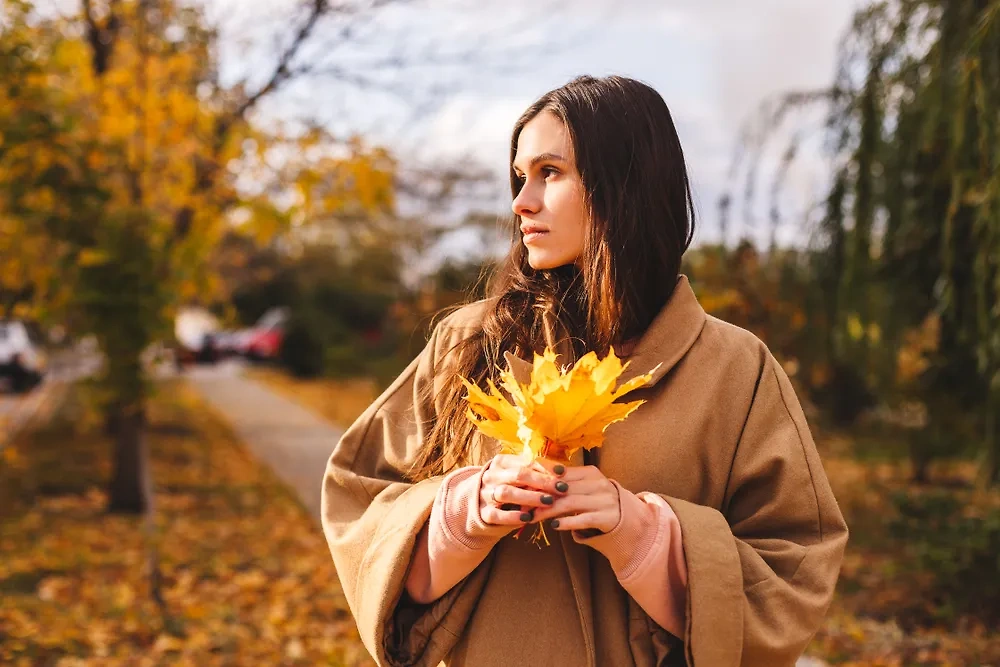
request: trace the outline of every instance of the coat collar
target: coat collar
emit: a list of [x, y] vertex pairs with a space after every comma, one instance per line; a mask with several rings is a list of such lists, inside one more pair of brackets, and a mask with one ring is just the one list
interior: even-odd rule
[[[627, 358], [628, 364], [619, 381], [625, 382], [656, 367], [648, 386], [654, 386], [680, 361], [698, 338], [707, 320], [707, 315], [699, 303], [686, 276], [682, 274], [678, 278], [675, 288], [667, 302], [638, 341], [631, 356]], [[519, 382], [526, 383], [530, 380], [532, 362], [505, 352], [509, 368]]]

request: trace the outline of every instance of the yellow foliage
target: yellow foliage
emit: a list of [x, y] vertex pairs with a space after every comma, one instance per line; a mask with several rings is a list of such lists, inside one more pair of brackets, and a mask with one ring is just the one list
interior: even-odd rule
[[514, 400], [510, 403], [489, 380], [489, 394], [461, 378], [469, 393], [466, 398], [469, 404], [468, 417], [482, 433], [501, 442], [504, 451], [521, 455], [528, 461], [538, 458], [568, 462], [577, 450], [597, 448], [603, 444], [605, 430], [613, 423], [623, 420], [645, 402], [615, 403], [618, 399], [649, 382], [651, 374], [636, 376], [615, 389], [615, 384], [628, 365], [623, 365], [612, 349], [601, 361], [593, 351], [585, 355], [570, 370], [562, 369], [556, 364], [557, 356], [550, 348], [541, 355], [535, 355], [530, 382], [526, 385], [520, 385], [509, 370], [501, 372], [501, 383]]
[[107, 254], [99, 250], [88, 248], [84, 248], [78, 256], [78, 264], [85, 267], [90, 266], [95, 266], [104, 264], [108, 262], [109, 258]]
[[904, 336], [904, 343], [897, 352], [896, 379], [899, 384], [904, 385], [911, 383], [917, 379], [930, 365], [930, 356], [938, 349], [940, 336], [940, 318], [936, 315], [929, 315], [918, 329], [906, 332]]
[[734, 307], [742, 307], [745, 301], [741, 293], [737, 290], [733, 288], [728, 288], [718, 291], [706, 291], [701, 293], [698, 298], [701, 305], [708, 313], [718, 313], [726, 309]]
[[[214, 89], [214, 34], [193, 14], [168, 1], [157, 6], [162, 22], [187, 25], [184, 39], [169, 41], [161, 31], [141, 29], [135, 0], [114, 4], [122, 30], [117, 33], [104, 74], [95, 73], [91, 48], [73, 20], [55, 20], [42, 28], [28, 21], [14, 21], [0, 33], [0, 53], [15, 53], [19, 45], [30, 46], [31, 63], [21, 68], [20, 78], [6, 75], [0, 83], [0, 136], [5, 141], [0, 157], [0, 219], [60, 217], [68, 225], [96, 226], [126, 209], [140, 208], [150, 213], [151, 223], [144, 231], [163, 266], [177, 270], [163, 272], [165, 293], [177, 299], [207, 300], [219, 296], [219, 283], [204, 276], [210, 270], [207, 258], [227, 228], [228, 213], [244, 207], [251, 212], [242, 230], [265, 241], [288, 230], [293, 217], [313, 223], [390, 212], [394, 204], [394, 164], [388, 153], [354, 139], [345, 146], [320, 127], [303, 134], [276, 127], [257, 127], [232, 113], [244, 91]], [[55, 275], [50, 269], [79, 250], [82, 266], [98, 260], [96, 255], [45, 235], [53, 227], [35, 223], [10, 230], [0, 224], [0, 244], [18, 251], [0, 255], [0, 292], [33, 294], [36, 301], [72, 291], [72, 275]], [[47, 184], [44, 176], [56, 165], [106, 199], [98, 213], [85, 220], [66, 193]], [[46, 135], [7, 142], [17, 121], [44, 114], [57, 121]], [[181, 212], [194, 211], [193, 220], [182, 239], [175, 239], [175, 222]], [[20, 202], [9, 202], [8, 193], [27, 188]], [[290, 192], [299, 193], [299, 204], [287, 207]], [[62, 239], [91, 237], [88, 233], [63, 235]]]
[[467, 417], [477, 425], [478, 430], [487, 436], [497, 439], [507, 451], [515, 450], [520, 448], [519, 424], [520, 414], [515, 406], [506, 400], [496, 387], [492, 380], [488, 381], [490, 393], [486, 394], [483, 390], [469, 382], [464, 378], [460, 378], [468, 392], [467, 400], [468, 404]]
[[853, 313], [848, 316], [846, 324], [847, 332], [851, 339], [857, 341], [863, 337], [864, 333], [864, 328], [859, 316], [855, 313]]

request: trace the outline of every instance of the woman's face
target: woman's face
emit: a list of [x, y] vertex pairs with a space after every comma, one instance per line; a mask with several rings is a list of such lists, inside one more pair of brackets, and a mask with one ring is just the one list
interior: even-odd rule
[[526, 123], [519, 134], [513, 168], [522, 185], [520, 192], [512, 203], [512, 211], [521, 218], [522, 241], [527, 248], [529, 265], [536, 270], [552, 269], [577, 262], [583, 252], [589, 222], [585, 204], [583, 183], [576, 166], [573, 144], [564, 123], [552, 113], [542, 112]]

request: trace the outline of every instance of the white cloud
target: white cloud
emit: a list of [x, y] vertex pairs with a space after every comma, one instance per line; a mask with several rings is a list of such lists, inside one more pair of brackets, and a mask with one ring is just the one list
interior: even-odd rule
[[495, 165], [499, 174], [505, 174], [509, 150], [510, 133], [517, 119], [532, 101], [531, 97], [490, 97], [474, 94], [459, 94], [446, 103], [431, 121], [425, 135], [418, 141], [422, 153], [432, 158], [451, 158], [465, 156], [471, 152], [488, 165]]
[[[388, 14], [385, 39], [372, 46], [388, 53], [406, 44], [482, 45], [479, 62], [445, 68], [422, 68], [406, 75], [414, 86], [458, 81], [428, 112], [414, 119], [405, 102], [356, 90], [314, 86], [294, 96], [294, 103], [273, 103], [277, 112], [308, 111], [310, 103], [334, 122], [341, 132], [354, 127], [397, 150], [403, 157], [454, 159], [471, 154], [501, 174], [505, 173], [510, 129], [519, 114], [539, 95], [580, 73], [604, 74], [619, 73], [647, 81], [661, 92], [674, 114], [706, 223], [714, 223], [716, 198], [723, 191], [740, 126], [766, 98], [790, 89], [819, 88], [832, 82], [837, 42], [859, 0], [705, 0], [682, 2], [655, 0], [541, 0], [530, 3], [486, 3], [475, 0], [429, 0]], [[293, 0], [203, 0], [259, 28], [261, 35], [287, 21]], [[813, 190], [821, 168], [817, 156], [805, 155], [801, 174], [791, 174], [789, 180], [795, 192]], [[524, 66], [512, 72], [496, 71], [494, 49], [507, 43]], [[225, 56], [236, 65], [247, 66], [247, 51], [231, 44]], [[245, 35], [233, 30], [226, 39], [235, 40]], [[268, 47], [267, 37], [259, 37], [258, 46]]]

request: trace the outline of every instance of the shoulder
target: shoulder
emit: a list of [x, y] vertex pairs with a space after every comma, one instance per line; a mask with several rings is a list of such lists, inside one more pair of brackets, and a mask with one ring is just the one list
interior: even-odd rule
[[783, 405], [782, 411], [787, 413], [797, 422], [802, 412], [801, 405], [786, 371], [764, 342], [750, 331], [709, 315], [698, 343], [702, 346], [703, 359], [710, 359], [718, 365], [719, 371], [726, 379], [725, 386], [741, 395], [746, 395], [757, 401], [763, 397], [773, 399]]
[[708, 314], [705, 319], [705, 326], [690, 352], [698, 376], [704, 378], [710, 376], [716, 377], [729, 396], [752, 400], [761, 388], [778, 389], [783, 393], [791, 390], [784, 370], [765, 343], [752, 332]]
[[462, 335], [477, 331], [481, 328], [482, 322], [488, 310], [496, 299], [482, 299], [456, 307], [438, 321], [434, 329], [440, 335]]
[[752, 332], [708, 314], [704, 327], [692, 351], [705, 361], [718, 365], [723, 372], [732, 377], [739, 377], [756, 382], [768, 368], [780, 367], [765, 343]]
[[495, 299], [483, 299], [456, 307], [439, 319], [432, 329], [431, 340], [435, 362], [435, 366], [456, 349], [466, 340], [482, 330], [482, 322]]

